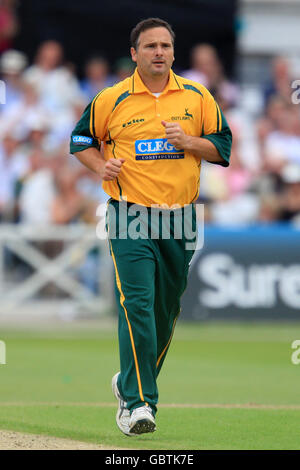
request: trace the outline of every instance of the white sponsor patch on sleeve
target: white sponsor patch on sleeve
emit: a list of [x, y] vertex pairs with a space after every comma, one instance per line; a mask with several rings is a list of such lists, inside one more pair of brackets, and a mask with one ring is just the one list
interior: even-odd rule
[[91, 137], [75, 135], [76, 136], [72, 136], [72, 140], [73, 144], [78, 145], [91, 145], [93, 141], [93, 139]]

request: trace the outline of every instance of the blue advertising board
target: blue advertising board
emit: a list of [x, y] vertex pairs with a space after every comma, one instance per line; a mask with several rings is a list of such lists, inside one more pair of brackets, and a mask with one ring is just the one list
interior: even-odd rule
[[188, 286], [182, 298], [182, 319], [191, 320], [235, 319], [240, 320], [276, 319], [285, 320], [300, 320], [300, 230], [294, 229], [287, 225], [268, 225], [245, 228], [220, 228], [207, 226], [204, 231], [204, 241], [203, 248], [195, 253], [190, 268]]

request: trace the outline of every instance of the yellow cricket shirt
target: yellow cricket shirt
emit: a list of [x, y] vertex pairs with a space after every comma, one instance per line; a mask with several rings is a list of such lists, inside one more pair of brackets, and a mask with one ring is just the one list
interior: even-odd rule
[[232, 136], [224, 115], [208, 90], [202, 85], [177, 75], [171, 70], [168, 84], [158, 98], [148, 90], [142, 81], [136, 68], [132, 76], [100, 92], [87, 107], [71, 135], [70, 153], [74, 153], [90, 147], [100, 148], [100, 143], [104, 141], [104, 156], [106, 160], [113, 158], [122, 158], [126, 160], [122, 167], [119, 177], [112, 181], [103, 181], [103, 188], [106, 193], [116, 200], [126, 197], [127, 201], [147, 206], [167, 204], [168, 206], [190, 204], [198, 198], [201, 160], [186, 150], [178, 150], [167, 141], [164, 128], [160, 121], [178, 122], [186, 134], [206, 138], [213, 142], [223, 159], [222, 165], [228, 166], [231, 148]]

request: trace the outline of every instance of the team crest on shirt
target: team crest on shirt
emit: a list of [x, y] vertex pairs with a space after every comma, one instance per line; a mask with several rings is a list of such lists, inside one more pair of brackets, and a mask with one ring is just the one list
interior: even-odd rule
[[185, 114], [181, 116], [171, 116], [171, 120], [173, 121], [180, 120], [189, 120], [194, 119], [193, 116], [193, 114], [189, 112], [189, 108], [185, 108]]
[[136, 160], [150, 160], [173, 159], [184, 159], [184, 149], [177, 150], [172, 144], [171, 145], [165, 137], [160, 139], [156, 139], [140, 140], [135, 141], [135, 155]]

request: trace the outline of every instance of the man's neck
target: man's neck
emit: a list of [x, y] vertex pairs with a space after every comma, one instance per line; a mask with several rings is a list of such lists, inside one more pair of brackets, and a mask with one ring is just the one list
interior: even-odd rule
[[163, 92], [169, 80], [169, 74], [161, 77], [159, 76], [155, 77], [147, 76], [142, 73], [138, 70], [140, 77], [144, 84], [148, 89], [151, 93], [159, 93]]

